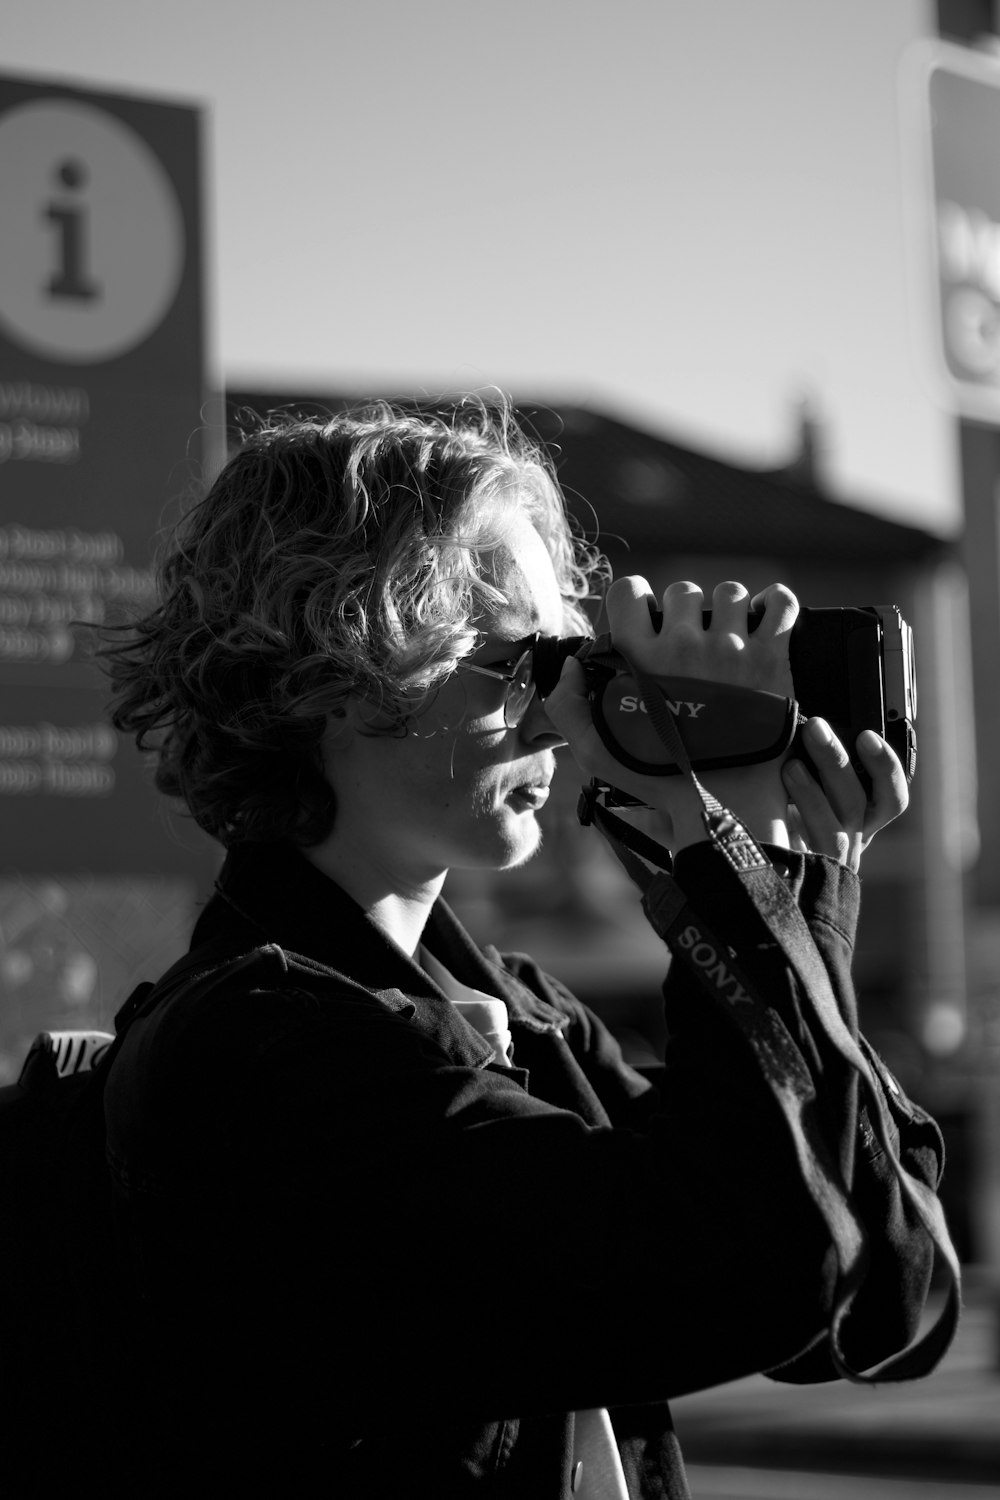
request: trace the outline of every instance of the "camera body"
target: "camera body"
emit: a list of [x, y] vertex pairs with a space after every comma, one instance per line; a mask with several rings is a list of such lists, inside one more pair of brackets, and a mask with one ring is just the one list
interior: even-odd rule
[[[861, 731], [870, 727], [886, 739], [900, 758], [908, 782], [914, 774], [916, 759], [916, 679], [912, 631], [895, 605], [854, 606], [848, 608], [801, 608], [790, 635], [789, 658], [796, 700], [802, 717], [820, 716], [828, 721], [867, 783], [854, 746]], [[568, 655], [576, 656], [583, 666], [595, 724], [609, 748], [624, 765], [648, 775], [676, 774], [678, 770], [642, 709], [641, 694], [622, 657], [616, 655], [609, 635], [592, 640], [584, 637], [543, 637], [536, 643], [534, 677], [541, 698], [551, 690]], [[772, 695], [725, 688], [713, 693], [711, 685], [674, 679], [666, 697], [696, 771], [749, 764], [781, 753], [785, 701]], [[749, 630], [755, 629], [761, 616], [750, 614]], [[795, 732], [792, 724], [783, 743]], [[662, 616], [653, 614], [657, 629]]]
[[794, 688], [801, 713], [806, 717], [821, 716], [827, 720], [856, 763], [855, 744], [858, 733], [869, 727], [885, 738], [898, 755], [908, 782], [915, 775], [917, 691], [913, 632], [895, 605], [843, 608], [802, 609], [790, 636], [789, 656]]

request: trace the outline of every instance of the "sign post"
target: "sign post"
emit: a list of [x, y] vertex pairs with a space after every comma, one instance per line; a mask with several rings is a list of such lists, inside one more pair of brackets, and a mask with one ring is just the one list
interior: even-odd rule
[[991, 44], [992, 6], [985, 0], [937, 0], [940, 31], [977, 46], [930, 39], [914, 49], [909, 61], [927, 123], [920, 132], [926, 152], [926, 171], [918, 202], [930, 208], [935, 279], [937, 344], [935, 388], [941, 406], [955, 413], [964, 507], [962, 559], [968, 581], [980, 853], [967, 881], [966, 940], [969, 1040], [967, 1050], [974, 1142], [970, 1189], [974, 1218], [975, 1258], [992, 1274], [994, 1294], [1000, 1299], [1000, 974], [1000, 780], [995, 768], [1000, 721], [1000, 309], [1000, 57], [978, 44]]
[[153, 602], [152, 543], [162, 522], [215, 456], [216, 435], [205, 414], [199, 115], [189, 107], [9, 77], [0, 79], [0, 627], [0, 1083], [15, 1079], [31, 1040], [42, 1029], [110, 1028], [115, 1011], [138, 978], [156, 978], [187, 945], [194, 905], [218, 864], [219, 850], [190, 820], [170, 815], [135, 744], [121, 740], [107, 719], [108, 682], [91, 657], [87, 628]]

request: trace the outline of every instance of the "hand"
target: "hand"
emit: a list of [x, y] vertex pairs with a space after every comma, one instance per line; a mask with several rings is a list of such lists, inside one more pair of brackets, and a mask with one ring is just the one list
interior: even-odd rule
[[[606, 602], [612, 641], [634, 667], [650, 675], [698, 677], [793, 696], [787, 642], [799, 608], [793, 593], [775, 583], [752, 600], [743, 585], [730, 582], [719, 584], [713, 592], [711, 625], [703, 627], [704, 596], [698, 586], [690, 582], [674, 583], [663, 593], [663, 625], [657, 633], [649, 612], [655, 600], [644, 578], [627, 576], [612, 585]], [[579, 663], [567, 661], [560, 682], [546, 700], [546, 712], [569, 745], [582, 771], [632, 793], [669, 818], [670, 830], [664, 837], [674, 851], [706, 837], [698, 796], [685, 777], [645, 777], [629, 771], [610, 755], [593, 725]], [[706, 777], [705, 785], [761, 839], [788, 846], [787, 797], [777, 760]], [[749, 608], [764, 612], [758, 628], [751, 634], [748, 629]]]
[[890, 745], [870, 728], [859, 735], [855, 747], [873, 786], [869, 800], [842, 744], [822, 718], [812, 718], [804, 731], [810, 758], [820, 777], [819, 784], [801, 760], [789, 759], [783, 767], [783, 776], [790, 800], [789, 821], [793, 848], [829, 855], [857, 872], [862, 854], [876, 833], [906, 809], [910, 797], [903, 767]]
[[[650, 613], [654, 599], [646, 580], [635, 575], [617, 580], [608, 591], [606, 606], [612, 641], [634, 667], [651, 675], [687, 676], [764, 690], [788, 697], [794, 696], [788, 653], [788, 639], [800, 607], [794, 595], [782, 584], [774, 584], [752, 599], [740, 582], [720, 582], [713, 591], [711, 625], [703, 627], [704, 594], [699, 586], [690, 582], [671, 583], [662, 596], [662, 627], [655, 631]], [[748, 630], [748, 615], [751, 608], [763, 616], [753, 634]]]

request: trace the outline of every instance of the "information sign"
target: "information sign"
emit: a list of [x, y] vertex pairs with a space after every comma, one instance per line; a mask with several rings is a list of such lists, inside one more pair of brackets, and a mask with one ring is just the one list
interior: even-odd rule
[[908, 108], [903, 127], [919, 139], [921, 168], [914, 192], [920, 218], [911, 231], [918, 239], [927, 233], [927, 207], [930, 211], [930, 240], [936, 296], [936, 343], [937, 381], [946, 402], [961, 414], [989, 422], [1000, 422], [1000, 59], [996, 54], [929, 39], [913, 45], [904, 70]]
[[209, 452], [204, 403], [199, 113], [184, 106], [3, 77], [0, 81], [0, 571], [0, 868], [29, 873], [187, 873], [202, 869], [209, 845], [190, 822], [167, 818], [144, 757], [114, 732], [106, 716], [106, 679], [89, 658], [86, 626], [106, 622], [120, 606], [142, 608], [153, 600], [152, 541], [166, 511], [200, 476]]

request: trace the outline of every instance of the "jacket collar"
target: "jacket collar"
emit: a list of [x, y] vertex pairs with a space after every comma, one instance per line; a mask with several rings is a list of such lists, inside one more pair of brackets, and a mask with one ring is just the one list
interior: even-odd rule
[[[277, 843], [237, 846], [228, 853], [213, 896], [196, 924], [191, 947], [222, 937], [246, 948], [269, 944], [321, 965], [326, 971], [360, 985], [399, 1013], [412, 1015], [456, 1060], [481, 1067], [493, 1057], [491, 1047], [462, 1019], [431, 978], [383, 932], [340, 886], [323, 874], [293, 846]], [[561, 1031], [568, 1018], [507, 970], [495, 949], [484, 955], [444, 901], [439, 899], [432, 909], [423, 938], [428, 948], [459, 981], [505, 1000], [512, 1029], [520, 1026], [537, 1033]]]

